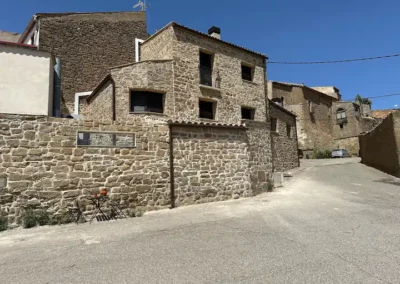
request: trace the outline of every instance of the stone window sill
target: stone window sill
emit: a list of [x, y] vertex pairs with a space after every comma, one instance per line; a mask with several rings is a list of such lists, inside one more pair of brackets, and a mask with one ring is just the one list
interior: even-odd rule
[[163, 116], [167, 116], [163, 113], [151, 112], [129, 112], [130, 114], [137, 115], [142, 115], [140, 114], [149, 115]]
[[203, 118], [199, 118], [200, 121], [204, 122], [213, 123], [211, 122], [216, 123], [218, 122], [214, 119]]
[[219, 92], [223, 91], [219, 88], [214, 87], [200, 84], [199, 87], [200, 85], [200, 89], [201, 88], [214, 91]]
[[248, 84], [255, 85], [259, 85], [259, 84], [252, 81], [247, 80], [243, 79], [242, 78], [242, 82]]

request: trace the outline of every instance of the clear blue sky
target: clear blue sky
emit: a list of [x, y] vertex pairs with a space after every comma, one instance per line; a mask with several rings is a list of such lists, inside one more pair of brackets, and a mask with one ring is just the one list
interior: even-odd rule
[[[223, 39], [268, 55], [271, 61], [322, 61], [375, 56], [400, 53], [400, 1], [394, 0], [236, 0], [149, 0], [148, 29], [149, 33], [153, 33], [171, 21], [177, 22], [201, 31], [206, 31], [210, 26], [215, 25], [221, 27]], [[364, 97], [396, 93], [400, 92], [400, 57], [395, 58], [352, 63], [319, 65], [268, 65], [268, 79], [272, 80], [302, 83], [310, 86], [333, 85], [340, 89], [344, 99], [353, 99], [358, 92]], [[41, 12], [74, 12], [131, 10], [138, 0], [70, 0], [66, 1], [46, 0], [13, 0], [2, 3], [0, 13], [0, 30], [22, 32], [33, 14]], [[373, 109], [393, 108], [396, 103], [400, 106], [400, 96], [381, 99], [373, 99]]]

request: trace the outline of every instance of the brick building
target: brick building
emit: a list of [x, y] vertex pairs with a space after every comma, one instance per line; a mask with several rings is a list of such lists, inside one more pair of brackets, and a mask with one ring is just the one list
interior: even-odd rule
[[38, 50], [52, 53], [56, 57], [60, 59], [61, 69], [61, 115], [66, 116], [75, 112], [75, 100], [76, 94], [92, 91], [96, 85], [105, 75], [110, 66], [132, 62], [135, 60], [135, 38], [146, 39], [148, 35], [146, 29], [146, 14], [142, 12], [106, 12], [102, 13], [38, 13], [33, 16], [19, 40], [20, 43], [36, 45]]

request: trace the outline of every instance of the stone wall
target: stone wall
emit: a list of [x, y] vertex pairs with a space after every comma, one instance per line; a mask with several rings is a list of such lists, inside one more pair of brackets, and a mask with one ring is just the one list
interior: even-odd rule
[[363, 135], [359, 136], [360, 149], [360, 153], [363, 163], [367, 165], [378, 169], [390, 174], [400, 177], [400, 165], [399, 161], [400, 145], [400, 112], [394, 112], [385, 118], [380, 125], [371, 131]]
[[250, 121], [246, 121], [247, 131], [249, 158], [250, 160], [249, 165], [252, 194], [255, 195], [267, 191], [269, 179], [272, 179], [272, 167], [273, 163], [272, 158], [272, 148], [270, 126], [269, 122]]
[[61, 80], [62, 90], [62, 114], [69, 114], [73, 112], [74, 104], [74, 95], [78, 92], [84, 92], [93, 90], [107, 72], [110, 67], [135, 61], [135, 38], [145, 39], [148, 37], [146, 29], [146, 15], [142, 12], [115, 12], [117, 13], [69, 14], [40, 14], [40, 42], [39, 49], [50, 52], [61, 59], [62, 67], [62, 76]]
[[[207, 100], [216, 103], [215, 121], [222, 123], [237, 124], [241, 122], [241, 106], [255, 108], [255, 120], [262, 121], [267, 121], [267, 105], [265, 91], [266, 64], [264, 56], [259, 55], [233, 47], [215, 39], [183, 28], [178, 25], [172, 25], [159, 32], [142, 45], [142, 60], [164, 59], [173, 58], [173, 111], [170, 115], [174, 120], [195, 121], [202, 121], [199, 117], [199, 99]], [[221, 88], [209, 87], [200, 85], [199, 57], [200, 51], [205, 51], [213, 55], [213, 71], [212, 76], [214, 84], [219, 70], [221, 81]], [[254, 66], [254, 78], [252, 82], [242, 80], [241, 73], [241, 66], [243, 62]]]
[[272, 102], [269, 102], [269, 112], [271, 118], [277, 119], [277, 132], [271, 132], [272, 138], [273, 170], [277, 172], [282, 172], [287, 171], [294, 168], [299, 167], [298, 147], [297, 142], [296, 116], [288, 111]]
[[[161, 114], [170, 117], [172, 116], [174, 109], [174, 101], [173, 92], [174, 88], [173, 83], [173, 64], [171, 60], [154, 60], [152, 61], [144, 61], [130, 65], [117, 68], [111, 70], [111, 75], [115, 83], [116, 109], [116, 119], [129, 119], [129, 117], [134, 117], [138, 115], [131, 113], [130, 106], [130, 90], [145, 90], [157, 92], [164, 94], [164, 114]], [[155, 115], [161, 115], [159, 114], [152, 114]]]
[[359, 156], [359, 140], [358, 136], [354, 136], [356, 137], [351, 137], [339, 139], [335, 139], [334, 144], [335, 142], [335, 148], [338, 149], [344, 149], [348, 151], [350, 155], [355, 156]]
[[329, 149], [333, 148], [333, 132], [332, 128], [331, 115], [332, 103], [337, 100], [334, 98], [303, 85], [293, 84], [287, 83], [271, 82], [269, 85], [271, 90], [267, 91], [272, 98], [283, 98], [283, 107], [295, 113], [298, 118], [297, 123], [297, 134], [299, 145], [299, 149], [306, 153], [307, 151], [311, 151], [314, 149]]
[[[129, 121], [115, 123], [109, 122], [82, 121], [41, 117], [28, 117], [3, 115], [0, 120], [0, 210], [9, 215], [10, 223], [17, 221], [21, 213], [21, 209], [24, 204], [35, 204], [43, 206], [53, 213], [65, 211], [65, 206], [79, 197], [89, 195], [103, 187], [109, 187], [112, 199], [121, 202], [124, 208], [130, 208], [141, 207], [145, 210], [150, 210], [167, 207], [170, 203], [169, 187], [169, 140], [168, 127], [165, 121], [158, 119], [133, 118]], [[136, 134], [136, 148], [77, 147], [77, 130], [91, 131], [132, 133]], [[84, 210], [89, 211], [93, 208], [89, 205], [83, 202]]]
[[113, 120], [113, 86], [111, 80], [108, 80], [96, 93], [91, 101], [85, 105], [81, 105], [81, 109], [80, 113], [84, 115], [84, 117], [96, 120]]
[[[341, 101], [339, 102], [335, 102], [332, 109], [332, 120], [334, 139], [338, 139], [358, 136], [361, 132], [361, 112], [356, 113], [354, 109], [358, 106], [350, 102], [345, 102]], [[346, 113], [346, 121], [342, 123], [342, 122], [337, 120], [336, 112], [340, 109], [344, 109]], [[341, 129], [340, 124], [344, 125]]]
[[177, 126], [173, 126], [174, 168], [176, 204], [188, 204], [227, 200], [228, 199], [252, 196], [249, 168], [248, 143], [245, 130], [241, 129]]

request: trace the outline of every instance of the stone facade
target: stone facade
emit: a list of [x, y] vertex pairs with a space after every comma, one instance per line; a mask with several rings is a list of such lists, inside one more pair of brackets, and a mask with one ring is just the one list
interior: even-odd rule
[[299, 144], [299, 149], [306, 153], [315, 149], [329, 149], [333, 148], [333, 136], [331, 107], [336, 98], [326, 95], [316, 90], [310, 88], [303, 85], [277, 82], [269, 82], [268, 89], [268, 95], [270, 99], [283, 99], [283, 107], [294, 113], [297, 117], [297, 136]]
[[390, 114], [375, 128], [371, 131], [362, 135], [359, 137], [360, 149], [360, 153], [363, 163], [369, 166], [373, 167], [395, 176], [400, 177], [400, 112], [395, 111]]
[[[170, 116], [174, 119], [189, 121], [199, 121], [199, 99], [211, 101], [216, 103], [215, 121], [223, 123], [238, 124], [241, 120], [241, 106], [255, 108], [255, 121], [267, 121], [267, 103], [265, 95], [266, 60], [264, 56], [232, 46], [224, 42], [173, 23], [172, 23], [144, 42], [141, 47], [142, 60], [173, 59], [173, 105], [174, 113]], [[213, 87], [218, 73], [221, 79], [221, 88], [204, 86], [200, 85], [199, 58], [200, 51], [204, 51], [212, 55], [213, 59], [212, 74]], [[254, 67], [253, 82], [242, 80], [241, 73], [241, 66], [244, 62]]]
[[235, 198], [252, 196], [249, 169], [249, 165], [248, 146], [246, 132], [244, 129], [230, 129], [202, 127], [193, 127], [177, 126], [173, 128], [174, 167], [175, 187], [176, 205], [225, 200]]
[[114, 13], [92, 13], [36, 14], [39, 30], [39, 50], [51, 52], [55, 56], [61, 58], [61, 81], [62, 103], [62, 114], [66, 115], [74, 112], [74, 105], [75, 93], [91, 91], [106, 74], [111, 66], [135, 62], [135, 38], [144, 39], [148, 37], [146, 29], [146, 15], [142, 12], [116, 12]]
[[[176, 24], [171, 23], [142, 44], [140, 62], [126, 64], [110, 68], [108, 73], [80, 106], [85, 120], [60, 119], [39, 117], [16, 117], [4, 116], [0, 121], [0, 166], [2, 190], [0, 197], [1, 210], [7, 213], [12, 222], [19, 218], [23, 204], [35, 202], [49, 209], [52, 214], [64, 212], [66, 205], [77, 198], [82, 199], [103, 187], [109, 187], [111, 198], [119, 202], [126, 209], [139, 207], [145, 211], [172, 206], [223, 200], [251, 196], [268, 190], [273, 170], [273, 152], [276, 148], [277, 169], [287, 169], [298, 166], [295, 119], [293, 115], [283, 109], [271, 107], [271, 111], [283, 122], [291, 126], [289, 137], [280, 134], [271, 138], [269, 111], [265, 85], [266, 67], [266, 57], [262, 55], [231, 44]], [[200, 85], [200, 52], [206, 52], [212, 55], [212, 86]], [[215, 119], [200, 118], [199, 100], [213, 102], [215, 106]], [[252, 70], [251, 81], [242, 79], [242, 65]], [[132, 110], [132, 98], [131, 91], [140, 91], [140, 101]], [[156, 102], [157, 107], [146, 107], [148, 93]], [[89, 213], [92, 207], [83, 202], [84, 211]], [[241, 107], [251, 111], [252, 115], [243, 115]], [[160, 99], [158, 95], [162, 95], [162, 111], [159, 107]], [[127, 144], [125, 138], [133, 143]], [[215, 84], [220, 79], [220, 85]]]
[[[169, 177], [168, 126], [164, 120], [145, 120], [137, 118], [125, 122], [97, 121], [82, 121], [41, 117], [23, 117], [4, 115], [0, 119], [0, 178], [2, 186], [0, 190], [0, 207], [2, 212], [8, 214], [11, 224], [18, 219], [23, 205], [36, 202], [48, 209], [50, 213], [65, 212], [65, 206], [77, 198], [89, 195], [103, 187], [109, 187], [112, 199], [120, 202], [124, 208], [141, 207], [145, 210], [150, 210], [167, 207], [170, 203], [169, 188]], [[136, 135], [136, 147], [131, 149], [125, 148], [103, 148], [84, 146], [77, 147], [77, 130], [82, 131], [92, 131], [124, 133], [131, 133]], [[89, 204], [83, 203], [84, 210], [89, 211], [93, 209]]]
[[297, 139], [296, 120], [296, 116], [292, 113], [270, 101], [269, 106], [270, 119], [277, 119], [276, 131], [271, 131], [272, 140], [273, 167], [275, 172], [283, 172], [300, 166], [299, 163], [298, 150]]
[[[303, 152], [304, 156], [310, 156], [314, 149], [323, 150], [331, 150], [343, 147], [353, 155], [358, 155], [359, 151], [358, 141], [357, 137], [362, 133], [370, 130], [376, 126], [380, 121], [368, 116], [368, 112], [364, 113], [364, 109], [357, 104], [349, 101], [341, 101], [341, 96], [338, 89], [334, 87], [308, 87], [302, 84], [287, 83], [270, 81], [268, 84], [268, 97], [272, 100], [280, 104], [286, 109], [293, 112], [297, 115], [297, 132], [299, 144], [299, 149]], [[338, 111], [344, 112], [345, 118], [338, 119]]]

